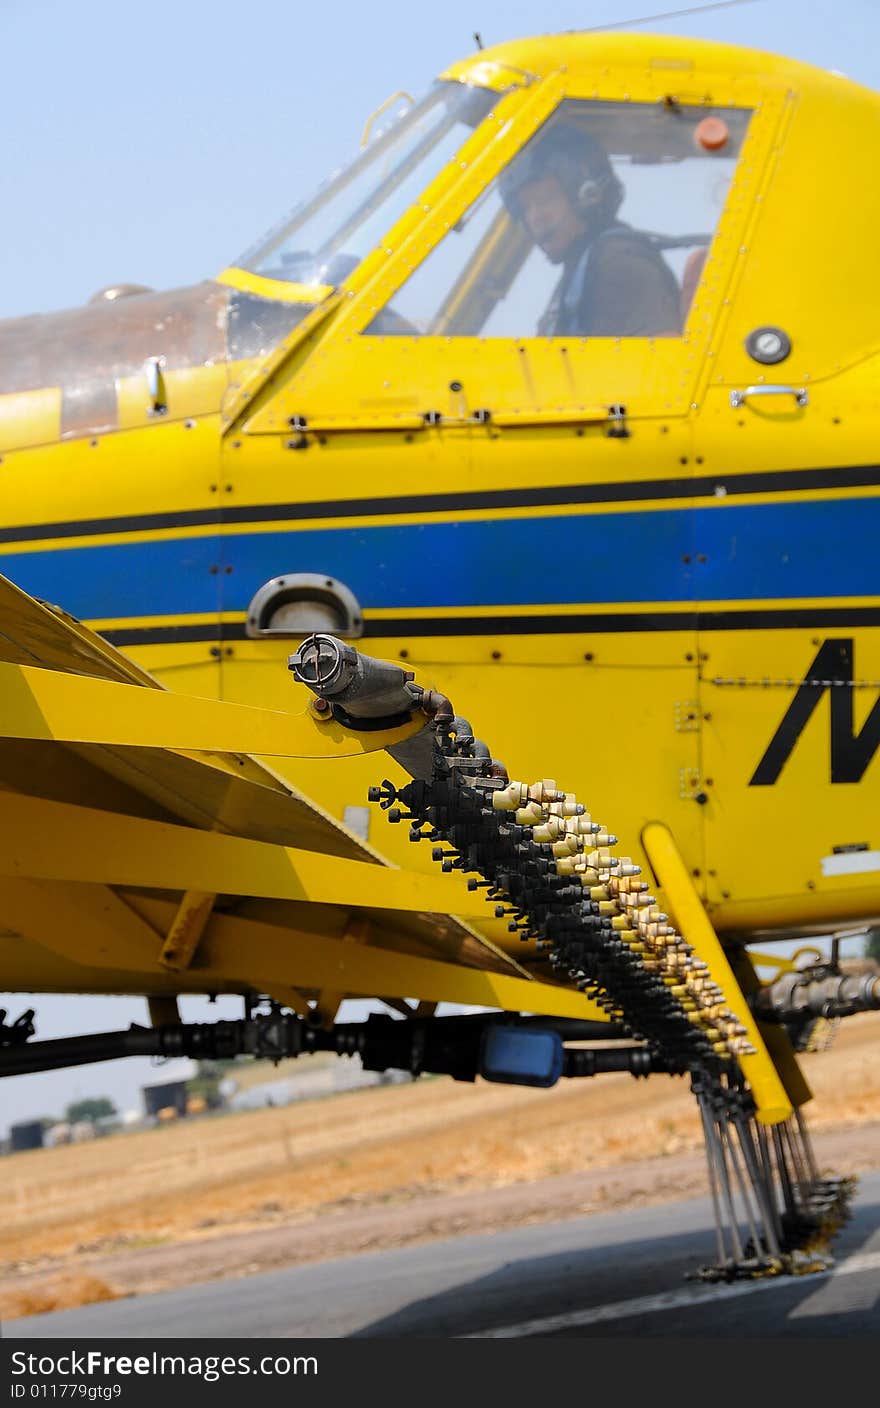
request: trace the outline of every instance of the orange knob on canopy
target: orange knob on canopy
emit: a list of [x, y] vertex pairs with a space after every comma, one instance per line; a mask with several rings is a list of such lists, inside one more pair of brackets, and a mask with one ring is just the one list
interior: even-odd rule
[[707, 116], [700, 121], [695, 130], [694, 137], [695, 143], [706, 150], [715, 151], [719, 150], [727, 144], [730, 135], [727, 123], [719, 117]]

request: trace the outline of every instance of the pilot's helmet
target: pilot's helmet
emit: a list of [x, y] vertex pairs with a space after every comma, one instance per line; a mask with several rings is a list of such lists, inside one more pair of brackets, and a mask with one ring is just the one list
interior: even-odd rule
[[622, 203], [624, 190], [614, 171], [607, 153], [595, 137], [570, 124], [553, 125], [545, 134], [537, 134], [499, 177], [499, 193], [505, 206], [514, 218], [521, 219], [519, 194], [526, 185], [549, 175], [556, 176], [575, 208], [584, 211], [597, 211], [607, 220], [612, 219]]

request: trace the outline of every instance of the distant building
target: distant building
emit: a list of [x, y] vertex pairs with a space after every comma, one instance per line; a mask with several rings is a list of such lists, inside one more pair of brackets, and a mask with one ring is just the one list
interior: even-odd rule
[[411, 1083], [412, 1077], [408, 1072], [392, 1070], [381, 1073], [364, 1070], [359, 1055], [343, 1061], [333, 1055], [322, 1061], [323, 1053], [296, 1064], [288, 1075], [253, 1083], [231, 1095], [228, 1105], [235, 1110], [259, 1109], [275, 1106], [285, 1106], [300, 1100], [316, 1099], [374, 1086], [402, 1082]]
[[9, 1133], [10, 1153], [39, 1148], [44, 1146], [44, 1126], [42, 1120], [35, 1120], [11, 1125]]
[[142, 1097], [147, 1118], [169, 1118], [167, 1114], [160, 1114], [165, 1111], [173, 1111], [173, 1116], [184, 1116], [187, 1112], [187, 1081], [179, 1080], [142, 1087]]
[[93, 1130], [96, 1137], [101, 1137], [115, 1133], [122, 1128], [122, 1122], [121, 1117], [115, 1113], [112, 1115], [108, 1115], [99, 1117], [92, 1122]]

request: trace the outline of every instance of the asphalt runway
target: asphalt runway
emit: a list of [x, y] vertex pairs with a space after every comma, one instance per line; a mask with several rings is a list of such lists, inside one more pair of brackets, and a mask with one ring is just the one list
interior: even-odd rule
[[818, 1275], [714, 1285], [686, 1280], [686, 1272], [713, 1259], [714, 1237], [708, 1200], [690, 1201], [431, 1243], [384, 1253], [373, 1253], [7, 1322], [2, 1327], [3, 1338], [220, 1338], [467, 1337], [494, 1338], [627, 1336], [756, 1337], [876, 1336], [880, 1330], [880, 1173], [861, 1178], [850, 1220], [835, 1240], [835, 1267]]

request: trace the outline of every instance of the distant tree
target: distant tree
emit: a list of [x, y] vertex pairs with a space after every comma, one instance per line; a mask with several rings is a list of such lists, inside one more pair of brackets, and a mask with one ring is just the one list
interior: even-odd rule
[[117, 1111], [112, 1101], [106, 1097], [90, 1097], [73, 1102], [66, 1108], [66, 1119], [71, 1123], [88, 1122], [93, 1123], [99, 1119], [116, 1115]]
[[867, 936], [865, 941], [864, 956], [880, 963], [880, 926], [873, 926], [867, 932]]

